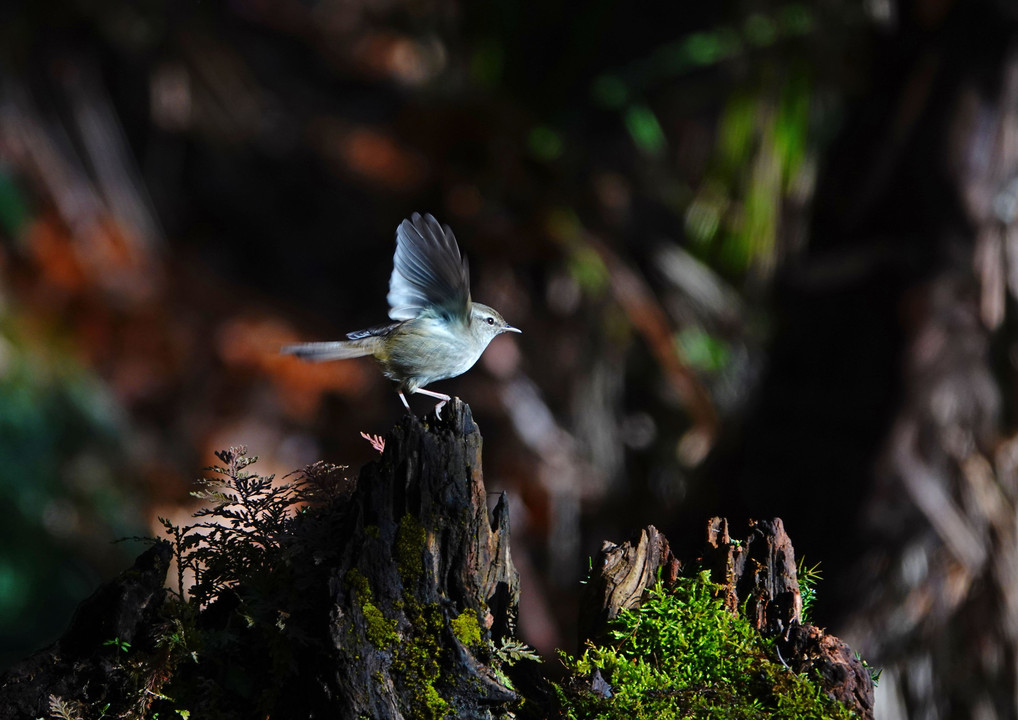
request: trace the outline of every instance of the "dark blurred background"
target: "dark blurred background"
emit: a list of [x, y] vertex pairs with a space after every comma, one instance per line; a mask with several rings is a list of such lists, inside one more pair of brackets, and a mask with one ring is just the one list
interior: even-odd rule
[[[187, 492], [216, 449], [243, 443], [280, 477], [320, 458], [356, 469], [375, 454], [358, 433], [384, 433], [403, 411], [392, 387], [367, 360], [309, 366], [276, 353], [287, 341], [328, 339], [383, 321], [396, 224], [413, 211], [430, 212], [452, 226], [471, 263], [473, 297], [496, 308], [524, 334], [496, 340], [470, 374], [435, 386], [468, 401], [485, 437], [486, 487], [512, 496], [514, 557], [523, 579], [522, 632], [544, 655], [575, 646], [576, 591], [599, 545], [655, 523], [677, 546], [696, 550], [709, 516], [782, 517], [800, 555], [823, 572], [816, 617], [883, 672], [878, 690], [878, 718], [1018, 718], [1018, 489], [1015, 396], [1018, 361], [1018, 11], [1006, 0], [730, 0], [714, 3], [379, 0], [233, 0], [229, 2], [19, 1], [0, 9], [0, 588], [0, 663], [17, 659], [58, 636], [78, 601], [127, 564], [140, 546], [113, 539], [158, 533], [157, 515], [183, 522], [194, 509]], [[420, 396], [411, 402], [422, 415], [433, 403]]]

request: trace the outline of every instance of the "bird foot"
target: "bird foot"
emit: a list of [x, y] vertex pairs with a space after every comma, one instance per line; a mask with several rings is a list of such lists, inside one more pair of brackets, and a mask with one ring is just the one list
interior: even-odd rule
[[451, 396], [421, 388], [416, 388], [414, 392], [438, 399], [440, 402], [435, 407], [434, 413], [435, 411], [436, 418], [441, 419], [441, 409], [452, 399]]

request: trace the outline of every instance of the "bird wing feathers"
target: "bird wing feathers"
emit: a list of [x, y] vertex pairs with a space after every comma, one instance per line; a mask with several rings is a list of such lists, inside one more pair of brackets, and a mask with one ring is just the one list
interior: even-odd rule
[[441, 225], [432, 215], [414, 213], [410, 219], [405, 219], [397, 229], [397, 245], [387, 299], [390, 306], [389, 317], [394, 320], [407, 320], [415, 318], [428, 308], [450, 317], [468, 318], [470, 309], [469, 274], [467, 262], [461, 255], [453, 233], [449, 227]]

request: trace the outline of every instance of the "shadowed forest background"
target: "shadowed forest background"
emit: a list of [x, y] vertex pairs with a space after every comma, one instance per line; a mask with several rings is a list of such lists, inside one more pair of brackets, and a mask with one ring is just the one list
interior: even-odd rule
[[[695, 548], [707, 516], [782, 518], [799, 554], [824, 573], [814, 617], [884, 671], [877, 692], [878, 718], [1018, 718], [1018, 445], [1015, 406], [1018, 359], [1018, 11], [1002, 0], [906, 0], [684, 3], [235, 0], [229, 3], [9, 2], [0, 13], [0, 549], [0, 662], [7, 664], [57, 637], [79, 600], [128, 564], [140, 546], [113, 539], [160, 533], [157, 515], [182, 522], [192, 513], [191, 482], [221, 448], [242, 443], [279, 477], [321, 459], [357, 468], [375, 454], [358, 433], [385, 433], [404, 408], [370, 360], [310, 365], [277, 354], [286, 342], [333, 339], [383, 321], [396, 225], [416, 210], [450, 224], [471, 264], [473, 298], [498, 309], [523, 335], [497, 339], [469, 374], [434, 386], [468, 401], [483, 434], [486, 488], [510, 493], [515, 563], [522, 575], [521, 632], [544, 655], [573, 646], [578, 586], [603, 539], [621, 540], [648, 523]], [[410, 402], [420, 415], [434, 404], [419, 396]]]

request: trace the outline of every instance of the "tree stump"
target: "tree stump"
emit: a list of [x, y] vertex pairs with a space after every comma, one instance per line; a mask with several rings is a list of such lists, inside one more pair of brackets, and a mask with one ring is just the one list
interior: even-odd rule
[[[791, 671], [815, 674], [828, 694], [856, 710], [862, 720], [871, 720], [873, 716], [873, 682], [862, 662], [845, 643], [814, 626], [801, 624], [802, 603], [793, 547], [781, 520], [751, 521], [748, 536], [742, 540], [732, 540], [727, 519], [714, 517], [708, 522], [704, 552], [696, 564], [710, 570], [712, 581], [719, 585], [722, 599], [733, 614], [743, 613], [758, 630], [776, 640], [779, 653]], [[610, 621], [622, 610], [638, 607], [644, 591], [660, 578], [666, 586], [673, 584], [682, 564], [673, 554], [666, 538], [654, 526], [648, 526], [632, 541], [619, 545], [606, 541], [594, 562], [594, 571], [589, 579], [581, 608], [581, 639], [597, 639]]]
[[[159, 625], [158, 614], [166, 593], [164, 585], [171, 558], [171, 546], [161, 541], [139, 556], [133, 566], [114, 579], [104, 584], [79, 605], [65, 634], [55, 643], [0, 673], [0, 718], [15, 720], [50, 717], [53, 703], [68, 702], [71, 708], [109, 705], [142, 714], [152, 697], [136, 696], [137, 679], [130, 675], [119, 660], [126, 647], [152, 653], [157, 653], [155, 633]], [[161, 665], [153, 662], [149, 673], [158, 673]]]
[[[353, 492], [279, 522], [277, 535], [232, 548], [221, 561], [266, 565], [258, 583], [229, 583], [201, 608], [194, 602], [160, 614], [171, 547], [163, 541], [142, 555], [134, 567], [83, 603], [67, 634], [53, 647], [21, 662], [0, 676], [0, 716], [11, 719], [50, 717], [53, 693], [73, 716], [98, 717], [101, 713], [141, 718], [154, 700], [168, 716], [183, 707], [200, 717], [329, 717], [344, 720], [461, 717], [482, 719], [500, 717], [517, 696], [489, 663], [495, 644], [512, 635], [519, 597], [518, 577], [509, 554], [509, 511], [503, 494], [490, 513], [481, 470], [481, 438], [468, 407], [456, 400], [446, 405], [442, 418], [406, 416], [387, 436], [382, 457], [363, 468]], [[200, 638], [192, 654], [172, 661], [164, 643], [183, 616], [189, 636]], [[131, 644], [118, 650], [105, 641]], [[248, 535], [263, 538], [262, 528]]]
[[[135, 566], [85, 600], [66, 635], [52, 647], [0, 674], [0, 716], [17, 720], [61, 714], [70, 717], [173, 715], [186, 708], [192, 715], [230, 720], [250, 717], [427, 720], [452, 717], [485, 720], [513, 717], [522, 693], [528, 717], [551, 717], [558, 702], [545, 665], [531, 664], [512, 675], [521, 689], [515, 690], [500, 669], [513, 639], [520, 587], [509, 551], [509, 512], [504, 494], [489, 513], [481, 469], [481, 437], [467, 407], [457, 400], [446, 406], [443, 418], [407, 416], [387, 435], [381, 457], [361, 470], [355, 487], [334, 482], [336, 468], [304, 471], [329, 500], [291, 515], [303, 500], [300, 483], [271, 490], [271, 480], [245, 472], [252, 461], [241, 451], [218, 454], [233, 485], [206, 484], [206, 496], [223, 503], [213, 515], [233, 528], [216, 537], [219, 526], [199, 525], [208, 536], [171, 528], [180, 554], [205, 542], [205, 579], [194, 584], [192, 601], [165, 600], [163, 587], [172, 548], [161, 541], [141, 556]], [[708, 525], [706, 550], [694, 565], [710, 569], [729, 610], [746, 612], [758, 630], [772, 636], [791, 671], [816, 671], [829, 694], [855, 707], [862, 718], [872, 718], [872, 683], [864, 667], [842, 642], [801, 621], [801, 601], [793, 550], [780, 520], [753, 522], [747, 539], [733, 542], [726, 521], [715, 517]], [[631, 543], [603, 545], [581, 602], [581, 629], [595, 639], [620, 612], [640, 605], [645, 590], [660, 579], [668, 586], [676, 583], [682, 565], [661, 533], [649, 525]], [[607, 681], [595, 672], [590, 690], [607, 692]]]
[[863, 720], [873, 718], [874, 688], [872, 678], [857, 655], [841, 640], [812, 625], [801, 623], [802, 602], [793, 547], [781, 519], [750, 521], [747, 539], [736, 542], [730, 538], [728, 520], [715, 517], [708, 524], [704, 564], [711, 569], [713, 580], [722, 586], [727, 606], [735, 613], [745, 603], [744, 613], [757, 629], [777, 639], [777, 647], [784, 661], [795, 672], [815, 673], [828, 693], [857, 711]]
[[509, 555], [509, 514], [504, 493], [489, 516], [481, 466], [481, 437], [468, 407], [456, 399], [445, 407], [441, 420], [429, 415], [424, 424], [408, 414], [387, 436], [382, 458], [362, 469], [356, 492], [350, 501], [356, 515], [339, 564], [330, 572], [331, 634], [336, 660], [332, 671], [338, 697], [344, 698], [338, 717], [403, 718], [417, 716], [423, 706], [437, 718], [450, 708], [458, 717], [493, 718], [492, 708], [517, 698], [484, 662], [482, 639], [499, 640], [512, 632], [519, 596], [518, 576]]

